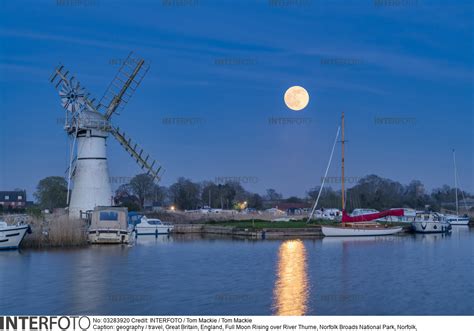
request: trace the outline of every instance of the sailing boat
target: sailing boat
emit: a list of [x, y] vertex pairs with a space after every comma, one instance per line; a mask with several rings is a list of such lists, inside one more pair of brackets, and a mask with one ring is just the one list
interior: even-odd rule
[[[470, 220], [470, 219], [467, 215], [461, 216], [459, 216], [459, 209], [458, 196], [457, 171], [455, 154], [455, 150], [453, 148], [453, 152], [454, 174], [455, 190], [456, 204], [456, 215], [446, 215], [446, 221], [447, 221], [452, 225], [468, 225]], [[464, 197], [464, 192], [463, 195]]]
[[[344, 173], [344, 146], [345, 142], [344, 137], [344, 113], [342, 113], [341, 123], [342, 133], [341, 137], [342, 155], [341, 169], [342, 173], [341, 182], [342, 187], [341, 191], [342, 195], [342, 221], [340, 225], [330, 226], [322, 226], [322, 233], [326, 236], [336, 236], [340, 237], [357, 236], [375, 236], [392, 235], [402, 231], [403, 228], [399, 226], [391, 226], [387, 224], [383, 225], [379, 223], [371, 221], [388, 216], [403, 216], [404, 212], [403, 209], [393, 209], [385, 211], [355, 216], [350, 216], [346, 213], [345, 206]], [[319, 199], [317, 199], [313, 211], [315, 208]], [[326, 177], [329, 164], [325, 176]], [[332, 159], [332, 154], [330, 160]]]

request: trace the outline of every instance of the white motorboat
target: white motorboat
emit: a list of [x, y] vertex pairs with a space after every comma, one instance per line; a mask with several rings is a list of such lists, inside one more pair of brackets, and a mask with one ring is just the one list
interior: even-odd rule
[[150, 218], [150, 219], [145, 216], [144, 215], [136, 225], [135, 230], [137, 235], [154, 235], [156, 236], [165, 234], [169, 234], [173, 229], [173, 225], [163, 222], [159, 219], [154, 218]]
[[403, 228], [400, 225], [395, 227], [379, 224], [375, 222], [359, 222], [357, 223], [343, 223], [338, 226], [322, 226], [322, 232], [324, 236], [331, 237], [340, 237], [363, 236], [376, 236], [393, 235], [402, 231]]
[[0, 221], [0, 250], [18, 249], [19, 245], [27, 233], [31, 233], [31, 229], [29, 225], [20, 223], [16, 225], [8, 225], [5, 221]]
[[423, 212], [425, 213], [418, 213], [412, 225], [413, 230], [418, 233], [443, 233], [450, 232], [452, 227], [450, 223], [441, 214], [437, 213]]
[[446, 215], [446, 221], [450, 223], [452, 225], [468, 225], [470, 221], [470, 220], [469, 216], [465, 215], [464, 216], [452, 215]]

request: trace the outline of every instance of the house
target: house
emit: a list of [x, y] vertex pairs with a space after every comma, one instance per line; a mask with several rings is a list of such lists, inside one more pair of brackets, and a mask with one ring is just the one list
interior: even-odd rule
[[0, 191], [0, 205], [2, 205], [4, 210], [5, 209], [22, 209], [26, 207], [26, 191], [24, 190], [22, 191]]
[[280, 210], [284, 212], [288, 215], [301, 215], [309, 212], [309, 210], [311, 207], [311, 205], [307, 203], [301, 202], [303, 203], [295, 202], [281, 202], [275, 207]]

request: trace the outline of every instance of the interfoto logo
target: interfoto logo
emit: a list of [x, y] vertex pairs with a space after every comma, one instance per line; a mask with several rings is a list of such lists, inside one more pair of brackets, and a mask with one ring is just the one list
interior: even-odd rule
[[289, 7], [294, 6], [292, 7], [299, 6], [308, 6], [311, 4], [312, 0], [268, 0], [269, 5], [275, 7]]
[[151, 295], [147, 295], [143, 294], [144, 295], [136, 294], [114, 294], [109, 296], [110, 300], [116, 302], [147, 302], [151, 301], [152, 297]]
[[109, 182], [112, 184], [126, 184], [130, 182], [132, 178], [133, 177], [125, 176], [110, 176], [109, 178]]
[[321, 301], [345, 302], [349, 302], [351, 301], [353, 302], [362, 300], [364, 298], [362, 295], [354, 294], [320, 294], [319, 297]]
[[215, 296], [215, 300], [222, 302], [235, 302], [233, 303], [242, 302], [251, 302], [257, 299], [258, 297], [257, 295], [253, 294], [247, 294], [227, 293], [220, 293]]
[[257, 59], [253, 58], [219, 58], [214, 60], [215, 65], [253, 65], [257, 64]]
[[4, 316], [0, 316], [0, 330], [51, 330], [55, 329], [66, 330], [88, 330], [91, 326], [91, 320], [86, 316], [79, 317], [75, 316]]
[[199, 5], [200, 0], [161, 0], [161, 5], [165, 7], [180, 7], [191, 6], [195, 6]]
[[217, 176], [219, 177], [215, 177], [215, 183], [218, 184], [224, 184], [234, 182], [245, 184], [253, 183], [257, 183], [258, 181], [258, 177], [252, 176]]
[[126, 59], [120, 58], [112, 58], [110, 59], [109, 60], [109, 64], [112, 65], [121, 65], [126, 64], [131, 66], [135, 66], [139, 63], [139, 59], [130, 58]]
[[63, 126], [69, 126], [79, 124], [79, 126], [89, 127], [105, 131], [109, 131], [111, 130], [111, 126], [109, 122], [108, 121], [104, 119], [105, 120], [92, 119], [88, 117], [84, 117], [76, 119], [73, 122], [70, 117], [67, 121], [65, 117], [60, 117], [56, 118], [56, 123]]
[[358, 65], [363, 64], [363, 60], [358, 58], [351, 58], [333, 57], [329, 57], [327, 58], [323, 58], [320, 60], [320, 64], [323, 65], [336, 65], [345, 66]]
[[165, 125], [197, 125], [202, 124], [206, 121], [202, 118], [198, 117], [164, 117], [166, 118], [162, 118], [162, 124]]
[[374, 0], [374, 5], [377, 7], [403, 7], [416, 6], [420, 3], [419, 2], [418, 0]]
[[374, 120], [375, 124], [380, 125], [414, 125], [416, 122], [416, 118], [412, 117], [375, 117]]
[[56, 4], [57, 6], [72, 7], [87, 7], [98, 6], [99, 2], [98, 0], [56, 0]]
[[[328, 184], [335, 183], [342, 183], [342, 177], [334, 176], [330, 176], [326, 177], [321, 177], [321, 183], [323, 183], [323, 182]], [[344, 183], [358, 183], [361, 179], [361, 177], [352, 177], [348, 176], [350, 177], [344, 177]]]
[[289, 118], [283, 117], [271, 117], [269, 118], [268, 119], [268, 123], [271, 125], [305, 125], [313, 123], [311, 118], [297, 118], [287, 117]]

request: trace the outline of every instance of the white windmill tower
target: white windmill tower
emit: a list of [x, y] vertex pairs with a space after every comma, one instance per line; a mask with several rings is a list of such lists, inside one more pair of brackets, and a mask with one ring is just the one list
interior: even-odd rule
[[[109, 121], [114, 113], [118, 113], [128, 102], [149, 69], [149, 65], [142, 59], [132, 58], [132, 53], [130, 53], [106, 91], [100, 101], [96, 103], [73, 76], [68, 77], [69, 72], [61, 64], [55, 69], [50, 79], [58, 91], [66, 114], [64, 128], [70, 138], [71, 143], [70, 156], [70, 162], [68, 170], [68, 196], [69, 216], [77, 218], [82, 217], [82, 213], [93, 209], [97, 206], [108, 206], [113, 205], [112, 192], [109, 177], [106, 148], [106, 140], [109, 134], [115, 137], [124, 148], [148, 174], [155, 180], [160, 180], [162, 166], [155, 166], [156, 161], [149, 162], [149, 154], [144, 154], [142, 149]], [[73, 183], [70, 196], [71, 179]]]

